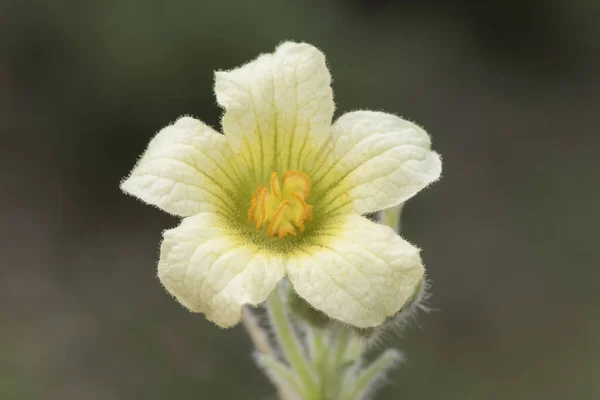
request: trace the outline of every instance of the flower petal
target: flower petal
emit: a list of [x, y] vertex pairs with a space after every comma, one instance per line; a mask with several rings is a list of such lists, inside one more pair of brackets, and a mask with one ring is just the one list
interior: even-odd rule
[[204, 313], [208, 319], [223, 327], [229, 327], [238, 323], [241, 317], [241, 309], [244, 304], [255, 305], [264, 301], [284, 275], [283, 262], [280, 258], [248, 244], [229, 227], [223, 217], [213, 213], [202, 213], [192, 217], [185, 218], [178, 227], [164, 232], [164, 236], [158, 268], [158, 275], [165, 288], [182, 304], [191, 311]]
[[233, 169], [233, 163], [229, 163], [232, 153], [225, 137], [200, 121], [189, 117], [182, 117], [173, 124], [162, 129], [150, 142], [146, 150], [129, 176], [122, 182], [121, 187], [123, 191], [172, 214], [185, 217], [204, 211], [229, 210], [232, 206], [231, 194], [240, 183], [239, 173]]
[[279, 46], [273, 54], [262, 55], [255, 60], [241, 67], [228, 71], [220, 71], [215, 74], [215, 91], [218, 103], [226, 110], [222, 120], [223, 129], [235, 151], [243, 153], [246, 166], [255, 171], [256, 179], [268, 181], [271, 172], [282, 172], [299, 168], [310, 154], [314, 154], [315, 149], [327, 142], [334, 109], [333, 96], [330, 84], [331, 80], [324, 56], [319, 50], [309, 44], [286, 42]]
[[416, 285], [424, 274], [424, 269], [419, 254], [419, 250], [395, 234], [391, 228], [377, 224], [357, 215], [348, 215], [324, 226], [320, 242], [296, 252], [286, 261], [286, 272], [297, 293], [313, 306], [331, 317], [361, 328], [376, 326], [384, 322], [385, 318], [398, 312], [412, 293]]
[[334, 123], [332, 132], [334, 144], [331, 158], [333, 162], [317, 180], [321, 190], [326, 193], [324, 201], [329, 203], [329, 213], [341, 209], [345, 205], [351, 205], [356, 213], [363, 214], [373, 212], [400, 204], [440, 177], [441, 171], [441, 160], [438, 154], [430, 150], [431, 142], [428, 134], [419, 126], [394, 115], [380, 112], [364, 111], [356, 111], [345, 114]]

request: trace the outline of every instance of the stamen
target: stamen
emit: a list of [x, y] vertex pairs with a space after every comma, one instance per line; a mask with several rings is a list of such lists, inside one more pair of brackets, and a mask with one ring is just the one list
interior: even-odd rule
[[280, 188], [278, 179], [276, 171], [275, 173], [274, 171], [271, 175], [270, 183], [271, 191], [274, 196], [280, 196]]
[[262, 190], [264, 188], [262, 184], [258, 186], [258, 187], [255, 191], [252, 197], [251, 202], [251, 206], [248, 213], [248, 217], [251, 222], [256, 223], [257, 223], [257, 219], [259, 215], [257, 217], [257, 213], [258, 203], [259, 197]]
[[312, 205], [308, 205], [306, 201], [310, 194], [311, 182], [307, 175], [299, 171], [291, 170], [284, 173], [281, 186], [276, 172], [272, 172], [269, 184], [270, 191], [261, 184], [255, 191], [251, 199], [247, 218], [260, 230], [268, 223], [266, 231], [267, 236], [283, 238], [288, 235], [297, 236], [296, 230], [304, 231], [306, 222], [312, 220]]

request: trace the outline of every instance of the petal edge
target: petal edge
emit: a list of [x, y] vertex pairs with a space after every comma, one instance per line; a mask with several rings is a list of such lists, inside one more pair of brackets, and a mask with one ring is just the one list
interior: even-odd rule
[[202, 213], [192, 217], [185, 218], [178, 227], [164, 232], [164, 236], [158, 268], [158, 275], [165, 288], [183, 305], [191, 311], [204, 313], [208, 319], [222, 327], [229, 327], [238, 323], [241, 317], [241, 310], [244, 304], [256, 305], [264, 301], [283, 277], [284, 271], [282, 260], [261, 250], [248, 245], [227, 227], [227, 223], [218, 215], [211, 213]]
[[224, 136], [198, 120], [190, 117], [182, 117], [173, 124], [161, 129], [150, 142], [128, 177], [122, 181], [121, 188], [124, 192], [174, 215], [185, 217], [204, 211], [227, 210], [231, 205], [230, 195], [232, 188], [239, 184], [239, 179], [230, 166], [231, 152]]
[[334, 222], [324, 229], [320, 244], [311, 246], [295, 254], [286, 261], [286, 272], [297, 293], [314, 307], [333, 318], [361, 328], [372, 327], [383, 323], [385, 319], [399, 311], [411, 294], [425, 272], [419, 254], [419, 250], [395, 234], [391, 228], [374, 223], [361, 216], [349, 215]]
[[321, 185], [326, 187], [325, 201], [330, 204], [329, 209], [334, 210], [350, 203], [357, 214], [365, 214], [395, 206], [407, 200], [440, 177], [442, 168], [440, 155], [430, 149], [431, 143], [429, 136], [422, 128], [397, 116], [381, 112], [367, 111], [356, 111], [345, 114], [334, 123], [332, 133], [334, 142], [332, 159], [334, 160], [325, 176], [321, 177]]

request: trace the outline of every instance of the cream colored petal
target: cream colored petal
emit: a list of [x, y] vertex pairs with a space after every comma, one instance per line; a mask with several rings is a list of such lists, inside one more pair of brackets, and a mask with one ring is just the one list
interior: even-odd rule
[[332, 133], [334, 141], [330, 166], [323, 169], [316, 179], [316, 184], [325, 195], [324, 202], [328, 203], [328, 212], [334, 212], [349, 204], [357, 214], [365, 214], [397, 205], [405, 201], [422, 189], [439, 178], [441, 173], [441, 160], [439, 155], [431, 150], [431, 142], [428, 134], [419, 126], [394, 115], [380, 112], [364, 111], [356, 111], [345, 114], [334, 123]]
[[164, 232], [164, 240], [162, 244], [158, 272], [159, 278], [167, 290], [171, 294], [183, 305], [191, 311], [204, 313], [208, 319], [222, 327], [229, 327], [239, 323], [242, 306], [246, 304], [255, 305], [264, 301], [284, 275], [283, 262], [280, 258], [248, 244], [233, 231], [222, 217], [213, 213], [202, 213], [192, 217], [185, 218], [178, 227]]
[[234, 150], [242, 155], [246, 166], [254, 171], [256, 180], [267, 182], [271, 172], [284, 172], [290, 169], [299, 169], [306, 158], [314, 154], [318, 148], [328, 141], [334, 108], [333, 96], [330, 84], [331, 80], [324, 56], [319, 50], [309, 44], [286, 42], [279, 46], [273, 54], [262, 55], [244, 66], [228, 71], [223, 71], [215, 73], [215, 90], [218, 103], [226, 110], [222, 120], [223, 129]]
[[320, 242], [296, 252], [286, 260], [286, 272], [297, 293], [313, 306], [331, 317], [361, 328], [377, 326], [390, 316], [398, 312], [413, 292], [415, 286], [423, 276], [424, 270], [419, 254], [419, 250], [395, 234], [391, 228], [377, 224], [357, 215], [348, 215], [326, 225], [321, 233]]
[[191, 117], [182, 117], [173, 124], [162, 129], [150, 142], [146, 150], [128, 177], [122, 182], [121, 187], [123, 191], [172, 214], [184, 217], [204, 211], [217, 211], [227, 213], [233, 205], [231, 199], [242, 178], [233, 168], [230, 162], [232, 152], [224, 136], [203, 123]]

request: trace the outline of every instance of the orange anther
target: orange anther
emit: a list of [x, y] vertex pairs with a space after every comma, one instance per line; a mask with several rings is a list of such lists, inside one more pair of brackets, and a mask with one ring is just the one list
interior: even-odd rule
[[268, 236], [282, 238], [288, 235], [296, 236], [298, 229], [301, 233], [305, 228], [305, 222], [312, 220], [312, 206], [306, 203], [310, 193], [311, 181], [307, 175], [298, 171], [292, 170], [284, 173], [281, 186], [276, 172], [272, 172], [269, 184], [270, 191], [261, 184], [255, 191], [251, 199], [248, 214], [249, 221], [254, 223], [257, 229], [262, 229], [264, 225], [268, 223], [266, 231]]

